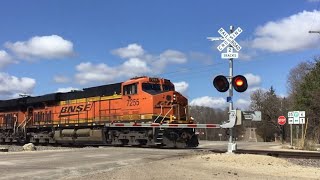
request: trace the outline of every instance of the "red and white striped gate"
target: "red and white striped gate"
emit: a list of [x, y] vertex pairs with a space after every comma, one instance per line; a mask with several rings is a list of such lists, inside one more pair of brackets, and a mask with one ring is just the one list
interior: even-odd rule
[[217, 128], [221, 128], [220, 124], [169, 124], [151, 123], [109, 123], [111, 124], [106, 124], [107, 127], [151, 127], [168, 128], [211, 128], [209, 129]]

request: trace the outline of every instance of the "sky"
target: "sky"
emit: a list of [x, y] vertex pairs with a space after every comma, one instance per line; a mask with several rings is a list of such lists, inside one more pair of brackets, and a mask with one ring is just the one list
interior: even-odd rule
[[233, 102], [236, 108], [246, 109], [250, 103], [250, 94], [258, 89], [268, 90], [272, 85], [279, 96], [287, 97], [287, 80], [290, 69], [319, 55], [320, 41], [320, 34], [309, 34], [308, 30], [320, 30], [320, 13], [319, 0], [276, 0], [262, 1], [250, 0], [244, 1], [237, 0], [221, 1], [203, 0], [199, 1], [183, 0], [158, 0], [152, 1], [146, 0], [132, 1], [128, 0], [90, 1], [71, 0], [41, 1], [30, 0], [26, 1], [9, 0], [0, 2], [0, 99], [18, 98], [21, 93], [36, 96], [56, 92], [65, 92], [70, 90], [126, 81], [132, 77], [144, 75], [169, 79], [176, 85], [176, 89], [188, 98], [191, 105], [198, 105], [216, 108], [223, 108], [229, 106], [226, 101], [227, 93], [220, 93], [213, 87], [212, 81], [216, 75], [229, 75], [229, 61], [221, 58], [221, 52], [216, 48], [223, 41], [209, 41], [206, 37], [221, 37], [218, 31], [222, 27], [228, 32], [231, 25], [235, 28], [239, 27], [244, 31], [235, 39], [242, 48], [239, 52], [239, 58], [234, 59], [234, 75], [243, 75], [247, 78], [249, 86], [247, 91], [242, 93], [234, 92]]

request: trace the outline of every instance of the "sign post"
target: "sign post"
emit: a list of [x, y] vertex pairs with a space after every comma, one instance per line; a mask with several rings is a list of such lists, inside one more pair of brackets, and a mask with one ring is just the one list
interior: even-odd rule
[[284, 134], [284, 126], [286, 123], [286, 117], [284, 116], [279, 116], [278, 119], [278, 124], [282, 126], [280, 127], [281, 129], [281, 139], [283, 145], [284, 142], [284, 137], [285, 139]]
[[[303, 131], [303, 124], [305, 124], [305, 111], [289, 111], [288, 114], [288, 122], [290, 125], [290, 134], [291, 140], [290, 144], [292, 147], [293, 143], [293, 128], [292, 126], [293, 124], [296, 125], [302, 124], [302, 133]], [[299, 127], [300, 126], [296, 126], [296, 137], [298, 140]]]

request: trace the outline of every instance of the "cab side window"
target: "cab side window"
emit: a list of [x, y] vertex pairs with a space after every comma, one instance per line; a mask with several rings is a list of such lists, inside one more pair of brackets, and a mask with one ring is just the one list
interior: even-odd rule
[[123, 89], [124, 95], [130, 95], [137, 94], [137, 83], [133, 83], [135, 84], [125, 85]]

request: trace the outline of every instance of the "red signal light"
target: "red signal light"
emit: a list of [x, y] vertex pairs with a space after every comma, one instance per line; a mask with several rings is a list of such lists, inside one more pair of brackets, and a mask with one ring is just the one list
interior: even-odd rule
[[235, 82], [236, 86], [242, 86], [244, 82], [243, 81], [242, 79], [238, 78], [234, 80], [236, 81]]
[[233, 77], [232, 82], [232, 84], [234, 88], [237, 92], [243, 92], [247, 90], [248, 86], [247, 81], [245, 77], [241, 75], [236, 75], [238, 76]]
[[213, 84], [216, 89], [220, 92], [226, 92], [229, 88], [229, 82], [226, 77], [222, 75], [219, 75], [215, 77], [213, 81]]

